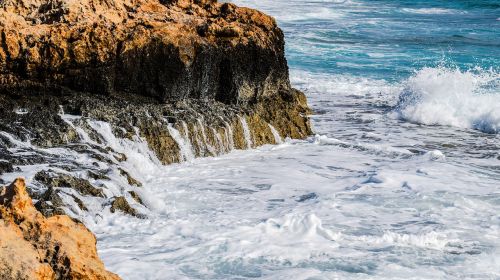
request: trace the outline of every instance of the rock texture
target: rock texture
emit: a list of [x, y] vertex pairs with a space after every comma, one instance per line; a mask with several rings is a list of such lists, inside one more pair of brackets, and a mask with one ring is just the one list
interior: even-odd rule
[[17, 179], [14, 183], [0, 189], [0, 279], [26, 280], [43, 279], [119, 279], [119, 277], [105, 270], [104, 266], [97, 254], [95, 237], [83, 224], [76, 222], [67, 216], [54, 216], [50, 218], [46, 218], [36, 210], [26, 190], [24, 179]]
[[54, 1], [44, 0], [4, 0], [0, 14], [0, 84], [5, 92], [31, 94], [35, 91], [63, 91], [67, 89], [90, 92], [107, 95], [118, 93], [140, 94], [162, 100], [178, 100], [183, 98], [212, 99], [225, 103], [252, 102], [281, 90], [289, 91], [286, 62], [283, 53], [284, 42], [282, 33], [273, 19], [257, 11], [228, 4], [219, 4], [215, 1], [117, 0]]

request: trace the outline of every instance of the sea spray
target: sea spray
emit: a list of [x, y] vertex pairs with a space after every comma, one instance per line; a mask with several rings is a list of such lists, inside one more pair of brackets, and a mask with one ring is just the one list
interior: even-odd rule
[[217, 154], [221, 154], [223, 153], [225, 149], [224, 148], [224, 144], [221, 136], [217, 130], [211, 127], [211, 129], [214, 135], [217, 142], [218, 148], [219, 153]]
[[224, 121], [225, 125], [225, 129], [226, 137], [228, 140], [228, 149], [229, 151], [234, 150], [234, 136], [232, 128], [229, 123], [225, 122]]
[[498, 133], [500, 129], [500, 93], [498, 89], [500, 82], [500, 73], [493, 71], [488, 71], [477, 69], [466, 71], [441, 67], [436, 68], [422, 68], [406, 81], [404, 90], [400, 95], [396, 110], [397, 115], [402, 119], [417, 123], [429, 125], [445, 125], [463, 128], [472, 128], [489, 133]]

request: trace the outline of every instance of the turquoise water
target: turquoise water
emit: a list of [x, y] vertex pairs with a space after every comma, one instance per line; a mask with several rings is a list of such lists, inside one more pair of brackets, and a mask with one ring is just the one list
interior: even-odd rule
[[478, 67], [485, 69], [493, 68], [498, 70], [500, 63], [500, 1], [272, 1], [256, 1], [255, 5], [264, 9], [275, 15], [285, 31], [288, 45], [287, 54], [291, 68], [319, 72], [349, 74], [393, 80], [406, 78], [416, 70], [426, 66], [433, 67], [443, 64], [457, 66], [463, 69]]

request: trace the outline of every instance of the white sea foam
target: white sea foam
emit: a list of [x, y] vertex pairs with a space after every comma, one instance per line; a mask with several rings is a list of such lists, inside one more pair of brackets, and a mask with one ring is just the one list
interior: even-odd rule
[[412, 122], [430, 125], [446, 125], [464, 128], [472, 128], [491, 133], [498, 133], [500, 129], [500, 93], [498, 89], [500, 85], [500, 73], [493, 71], [475, 70], [465, 71], [440, 67], [441, 68], [424, 68], [407, 80], [405, 90], [401, 93], [397, 110], [399, 117]]
[[446, 235], [435, 232], [426, 233], [417, 235], [411, 234], [402, 234], [391, 232], [386, 232], [381, 238], [376, 240], [376, 242], [385, 243], [391, 243], [396, 244], [402, 246], [408, 246], [434, 249], [439, 250], [444, 250], [447, 244], [451, 242], [456, 242], [456, 240], [447, 239]]
[[281, 219], [270, 219], [263, 225], [265, 233], [272, 236], [280, 235], [285, 235], [287, 240], [292, 240], [295, 242], [300, 239], [322, 238], [328, 240], [333, 241], [338, 238], [339, 235], [323, 227], [322, 222], [315, 214], [297, 215], [290, 214]]
[[403, 8], [402, 10], [407, 13], [424, 14], [436, 15], [437, 14], [463, 14], [466, 12], [464, 11], [451, 9], [441, 8]]
[[[108, 146], [127, 155], [126, 162], [114, 162], [144, 183], [142, 188], [133, 187], [148, 207], [135, 204], [126, 193], [130, 189], [124, 177], [114, 170], [106, 174], [112, 179], [91, 181], [94, 185], [105, 184], [103, 189], [108, 196], [124, 195], [135, 208], [148, 214], [147, 220], [109, 212], [109, 201], [86, 197], [80, 197], [95, 216], [86, 218], [67, 193], [62, 195], [72, 215], [84, 216], [83, 220], [97, 236], [99, 253], [108, 268], [126, 279], [378, 279], [498, 279], [500, 275], [499, 260], [500, 234], [497, 156], [498, 137], [454, 128], [417, 125], [413, 124], [428, 115], [437, 120], [428, 123], [451, 125], [438, 114], [450, 115], [449, 111], [459, 112], [456, 99], [446, 98], [449, 87], [465, 93], [466, 85], [449, 86], [464, 77], [470, 82], [475, 76], [479, 82], [471, 87], [474, 94], [464, 94], [463, 108], [477, 107], [494, 117], [496, 100], [466, 104], [478, 96], [494, 96], [495, 81], [481, 82], [488, 71], [456, 72], [444, 69], [440, 79], [424, 75], [426, 71], [439, 74], [441, 70], [432, 69], [419, 72], [404, 84], [346, 74], [324, 74], [292, 70], [292, 84], [307, 93], [309, 103], [315, 111], [312, 121], [319, 135], [305, 141], [287, 140], [283, 145], [259, 147], [253, 150], [237, 151], [215, 158], [197, 158], [189, 163], [161, 166], [138, 133], [130, 140], [115, 139], [109, 124], [91, 122], [103, 143], [95, 143], [80, 127], [82, 142], [103, 147]], [[112, 168], [85, 155], [64, 149], [44, 149], [46, 153], [61, 154], [83, 166], [98, 164], [102, 168]], [[279, 11], [282, 18], [310, 20], [309, 15], [287, 15], [282, 1], [244, 1]], [[1, 175], [5, 181], [20, 175], [31, 177], [40, 169], [59, 168], [45, 165], [21, 166], [21, 171]], [[396, 118], [387, 118], [386, 113], [397, 104], [399, 95], [406, 88], [417, 102], [401, 102]], [[20, 141], [11, 135], [1, 133], [21, 154], [34, 147], [27, 141]], [[194, 137], [198, 143], [206, 143], [198, 124]], [[64, 120], [78, 124], [80, 117], [63, 115]], [[332, 0], [314, 1], [311, 10], [317, 5], [330, 4]], [[228, 124], [225, 135], [232, 140], [234, 134]], [[416, 114], [417, 108], [424, 107], [431, 113]], [[292, 0], [288, 6], [298, 5], [300, 1]], [[452, 114], [452, 119], [469, 120]]]
[[298, 87], [311, 95], [341, 93], [346, 95], [363, 96], [384, 93], [383, 99], [384, 98], [392, 99], [403, 88], [398, 84], [393, 84], [382, 79], [376, 79], [338, 74], [333, 75], [309, 72], [300, 70], [291, 70], [291, 81], [294, 86]]
[[225, 129], [226, 139], [228, 139], [227, 143], [228, 145], [228, 151], [230, 151], [234, 150], [234, 137], [232, 127], [228, 124], [230, 123], [224, 122], [225, 124]]
[[216, 150], [209, 142], [206, 133], [205, 128], [205, 124], [204, 124], [202, 119], [197, 119], [197, 122], [200, 130], [203, 137], [203, 141], [204, 145], [209, 152], [210, 154], [215, 156], [217, 153], [216, 154]]

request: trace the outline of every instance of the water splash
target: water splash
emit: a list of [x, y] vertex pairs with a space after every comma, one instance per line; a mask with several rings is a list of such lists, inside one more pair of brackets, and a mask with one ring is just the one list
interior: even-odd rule
[[230, 151], [235, 149], [234, 144], [234, 136], [232, 128], [229, 124], [230, 123], [224, 122], [225, 123], [225, 127], [226, 139], [228, 139], [227, 144], [228, 142], [228, 150]]
[[241, 117], [239, 118], [243, 129], [243, 132], [246, 144], [248, 149], [251, 149], [253, 144], [251, 137], [251, 133], [247, 122], [245, 117]]
[[279, 144], [283, 143], [282, 139], [278, 131], [277, 131], [275, 127], [268, 123], [268, 125], [275, 139], [275, 141], [278, 145]]
[[400, 95], [396, 111], [399, 118], [413, 122], [429, 125], [445, 125], [463, 128], [473, 128], [488, 133], [498, 133], [500, 129], [500, 93], [498, 89], [500, 85], [500, 73], [490, 70], [475, 69], [467, 71], [442, 67], [436, 68], [423, 68], [406, 81], [406, 87]]
[[178, 130], [174, 128], [172, 124], [169, 123], [167, 126], [169, 132], [173, 139], [175, 140], [179, 147], [180, 151], [180, 157], [181, 161], [190, 161], [195, 158], [190, 141], [188, 137], [185, 138], [181, 136], [181, 134]]

